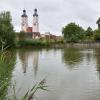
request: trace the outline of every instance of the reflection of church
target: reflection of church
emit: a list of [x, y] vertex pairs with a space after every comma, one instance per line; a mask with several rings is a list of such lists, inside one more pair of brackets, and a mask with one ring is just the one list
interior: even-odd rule
[[26, 10], [23, 10], [23, 13], [21, 17], [21, 31], [28, 33], [28, 35], [29, 35], [33, 38], [38, 38], [40, 36], [39, 29], [39, 25], [38, 18], [37, 9], [34, 9], [33, 20], [32, 26], [31, 28], [28, 24], [28, 17], [26, 13]]
[[[33, 51], [35, 52], [31, 51], [33, 52], [29, 51], [31, 52], [24, 51], [24, 52], [19, 51], [19, 57], [21, 61], [23, 73], [27, 73], [27, 70], [31, 68], [33, 71], [34, 71], [34, 75], [38, 74], [37, 73], [38, 67], [38, 55], [39, 57], [38, 52]], [[32, 66], [33, 67], [31, 67], [31, 66]]]

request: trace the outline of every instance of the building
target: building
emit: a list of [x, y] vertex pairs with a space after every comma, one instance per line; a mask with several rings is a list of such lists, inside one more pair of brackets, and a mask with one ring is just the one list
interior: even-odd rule
[[21, 31], [27, 33], [28, 34], [29, 32], [29, 36], [31, 33], [31, 37], [34, 38], [39, 38], [40, 35], [39, 28], [38, 16], [37, 9], [34, 9], [33, 19], [32, 23], [32, 27], [31, 28], [28, 24], [28, 15], [26, 14], [26, 10], [23, 10], [23, 14], [21, 16]]
[[23, 13], [21, 17], [21, 31], [26, 32], [27, 32], [28, 24], [28, 17], [26, 13], [26, 10], [23, 10]]
[[37, 9], [34, 10], [33, 19], [33, 26], [32, 29], [33, 27], [33, 32], [39, 32], [39, 27], [38, 18]]
[[28, 23], [28, 15], [26, 14], [26, 10], [23, 10], [23, 14], [21, 16], [21, 31], [27, 33], [26, 36], [28, 38], [39, 39], [51, 41], [62, 40], [62, 38], [52, 34], [49, 32], [45, 32], [44, 34], [40, 34], [39, 29], [39, 20], [38, 22], [39, 18], [38, 13], [37, 14], [37, 9], [34, 9], [34, 12], [32, 22], [32, 26], [29, 26]]
[[27, 31], [28, 33], [32, 33], [32, 27], [27, 27]]

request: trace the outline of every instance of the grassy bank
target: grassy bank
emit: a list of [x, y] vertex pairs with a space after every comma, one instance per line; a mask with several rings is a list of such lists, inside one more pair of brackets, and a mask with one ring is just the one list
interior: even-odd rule
[[86, 42], [88, 43], [82, 42], [84, 43], [69, 43], [59, 44], [55, 44], [50, 47], [55, 48], [81, 48], [94, 49], [99, 48], [100, 50], [100, 43], [98, 42]]
[[19, 47], [31, 46], [36, 47], [41, 47], [44, 46], [42, 47], [50, 46], [50, 43], [48, 42], [46, 42], [38, 40], [26, 39], [25, 40], [21, 40], [17, 41], [17, 42], [16, 46]]
[[100, 48], [100, 42], [90, 41], [86, 42], [72, 43], [66, 43], [62, 41], [51, 42], [49, 41], [50, 42], [46, 41], [36, 40], [31, 39], [33, 40], [29, 39], [25, 39], [27, 40], [23, 40], [17, 41], [16, 47], [20, 48], [18, 47], [22, 48], [23, 47], [28, 47], [41, 48], [46, 48], [44, 47], [49, 48], [73, 48], [71, 47], [76, 48]]
[[8, 86], [10, 83], [11, 76], [13, 68], [14, 68], [15, 62], [15, 57], [11, 57], [7, 51], [2, 51], [4, 52], [0, 51], [0, 100], [6, 100], [7, 99], [6, 96], [8, 90]]

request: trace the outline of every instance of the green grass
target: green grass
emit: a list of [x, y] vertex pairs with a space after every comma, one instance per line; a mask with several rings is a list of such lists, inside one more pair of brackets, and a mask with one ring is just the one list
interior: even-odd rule
[[[0, 100], [6, 100], [7, 99], [6, 96], [8, 88], [9, 83], [11, 78], [11, 73], [15, 64], [15, 60], [11, 57], [10, 56], [8, 52], [6, 51], [0, 51]], [[9, 56], [9, 60], [8, 58]]]
[[46, 46], [50, 46], [50, 43], [49, 42], [45, 42], [38, 40], [26, 39], [25, 40], [21, 40], [17, 42], [17, 46], [21, 47], [24, 46], [33, 46], [37, 47]]

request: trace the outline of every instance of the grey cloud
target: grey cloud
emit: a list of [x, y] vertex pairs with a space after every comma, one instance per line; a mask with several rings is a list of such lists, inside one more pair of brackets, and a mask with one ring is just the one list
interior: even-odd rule
[[77, 22], [75, 23], [79, 24], [85, 28], [89, 27], [87, 26], [92, 26], [92, 28], [96, 28], [96, 24], [95, 23], [97, 19], [100, 15], [100, 5], [99, 7], [100, 1], [98, 0], [1, 0], [0, 3], [0, 11], [5, 10], [10, 10], [12, 15], [13, 21], [14, 27], [15, 25], [16, 30], [20, 29], [20, 25], [21, 21], [20, 17], [22, 13], [22, 10], [25, 8], [29, 17], [29, 24], [32, 25], [32, 17], [34, 10], [34, 8], [36, 8], [38, 9], [39, 17], [40, 27], [40, 31], [49, 31], [54, 32], [60, 34], [61, 34], [61, 31], [62, 27], [70, 22]]

